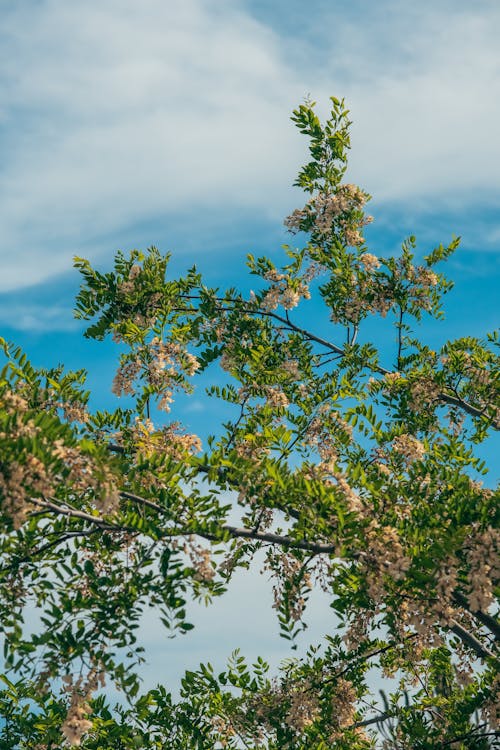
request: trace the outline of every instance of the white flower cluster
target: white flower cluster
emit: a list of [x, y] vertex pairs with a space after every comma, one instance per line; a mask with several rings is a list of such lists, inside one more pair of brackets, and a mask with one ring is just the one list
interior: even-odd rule
[[470, 567], [469, 580], [470, 589], [467, 595], [468, 602], [472, 611], [487, 611], [493, 601], [493, 586], [500, 576], [500, 531], [492, 527], [483, 530], [474, 532], [465, 544], [467, 560]]
[[418, 439], [411, 435], [407, 434], [403, 434], [394, 438], [393, 443], [393, 451], [403, 457], [408, 462], [420, 460], [425, 456], [425, 447]]
[[216, 571], [215, 567], [211, 563], [212, 558], [210, 550], [194, 543], [194, 539], [190, 537], [184, 547], [184, 551], [189, 557], [194, 570], [194, 579], [201, 582], [207, 582], [212, 581], [215, 575]]
[[378, 269], [380, 266], [380, 262], [378, 258], [374, 255], [369, 253], [364, 253], [359, 257], [359, 261], [367, 272], [371, 272]]
[[266, 292], [261, 302], [261, 306], [264, 311], [274, 311], [280, 305], [286, 310], [290, 310], [296, 307], [299, 303], [301, 298], [308, 299], [311, 297], [308, 284], [302, 280], [297, 280], [293, 281], [284, 274], [280, 273], [275, 269], [271, 269], [264, 276], [265, 279], [272, 282], [270, 289]]
[[169, 412], [174, 388], [179, 386], [179, 372], [191, 377], [198, 370], [200, 365], [198, 359], [179, 344], [174, 342], [165, 342], [156, 336], [149, 343], [137, 349], [134, 359], [122, 362], [116, 373], [111, 390], [116, 396], [127, 395], [134, 395], [136, 391], [134, 383], [139, 374], [143, 370], [149, 385], [153, 387], [160, 397], [157, 408]]
[[97, 689], [99, 685], [104, 686], [104, 674], [93, 669], [89, 674], [85, 682], [81, 676], [74, 683], [72, 675], [66, 675], [62, 678], [64, 685], [63, 691], [70, 695], [70, 703], [65, 720], [61, 728], [61, 732], [70, 745], [74, 747], [80, 747], [83, 737], [92, 727], [92, 722], [87, 718], [92, 710], [89, 704], [92, 695]]
[[289, 698], [289, 709], [286, 716], [286, 723], [297, 732], [301, 733], [309, 726], [313, 723], [320, 713], [320, 708], [316, 691], [312, 689], [310, 683], [306, 680], [292, 692]]
[[273, 608], [280, 610], [284, 602], [285, 594], [287, 599], [287, 609], [290, 619], [296, 622], [300, 621], [306, 605], [306, 600], [300, 593], [301, 588], [312, 589], [313, 584], [309, 571], [302, 572], [303, 563], [292, 555], [285, 553], [275, 556], [269, 552], [265, 567], [279, 574], [273, 586], [274, 601]]
[[[330, 194], [321, 192], [316, 196], [309, 200], [304, 208], [294, 210], [292, 214], [285, 219], [285, 225], [290, 232], [307, 231], [311, 226], [313, 231], [321, 235], [328, 235], [337, 221], [342, 228], [346, 244], [353, 246], [360, 245], [364, 241], [358, 230], [359, 226], [349, 226], [341, 217], [354, 210], [359, 212], [367, 201], [368, 196], [357, 186], [350, 184], [338, 186], [337, 192]], [[367, 217], [363, 220], [363, 224], [369, 223], [373, 217]]]
[[340, 447], [351, 440], [352, 434], [352, 427], [343, 418], [339, 412], [331, 408], [329, 404], [323, 404], [319, 409], [317, 415], [311, 420], [304, 437], [304, 443], [316, 448], [321, 461], [317, 469], [332, 474], [336, 474]]
[[146, 456], [156, 453], [170, 456], [175, 460], [180, 460], [187, 454], [192, 454], [198, 453], [202, 447], [201, 439], [195, 434], [182, 433], [179, 422], [174, 422], [158, 431], [150, 420], [141, 420], [137, 417], [135, 423], [130, 432], [130, 436], [136, 452]]
[[386, 592], [386, 584], [384, 580], [385, 574], [395, 581], [403, 580], [411, 564], [411, 559], [404, 553], [399, 534], [396, 528], [389, 526], [380, 526], [376, 520], [372, 520], [364, 532], [366, 543], [366, 551], [364, 555], [364, 564], [370, 597], [377, 603], [382, 600]]
[[420, 377], [409, 384], [410, 397], [410, 405], [413, 411], [418, 412], [424, 411], [439, 400], [440, 391], [440, 387], [432, 378], [426, 377]]

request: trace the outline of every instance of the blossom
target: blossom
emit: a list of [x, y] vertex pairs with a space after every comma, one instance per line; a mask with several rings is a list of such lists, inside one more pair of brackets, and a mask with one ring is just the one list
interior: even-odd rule
[[[336, 682], [333, 698], [332, 715], [339, 730], [353, 724], [355, 712], [355, 703], [357, 696], [355, 689], [351, 682], [343, 678], [339, 678]], [[342, 733], [335, 729], [330, 736], [330, 742], [334, 742], [342, 737]]]
[[88, 702], [92, 696], [92, 694], [97, 688], [99, 680], [102, 686], [104, 682], [103, 674], [92, 669], [89, 673], [86, 681], [84, 683], [81, 677], [74, 683], [71, 675], [66, 675], [62, 678], [64, 685], [63, 691], [70, 694], [70, 703], [66, 717], [61, 727], [61, 732], [67, 741], [74, 747], [80, 747], [83, 737], [93, 726], [92, 722], [87, 717], [91, 712], [91, 708]]
[[139, 358], [136, 358], [131, 361], [123, 362], [118, 369], [113, 380], [112, 391], [116, 396], [127, 395], [135, 395], [135, 389], [133, 383], [135, 379], [141, 370], [142, 364]]
[[[311, 228], [315, 232], [322, 235], [326, 235], [333, 231], [336, 221], [344, 225], [344, 234], [347, 244], [357, 245], [362, 243], [362, 238], [355, 227], [347, 224], [346, 220], [339, 218], [347, 216], [349, 212], [360, 211], [369, 196], [358, 187], [352, 184], [339, 185], [335, 193], [327, 193], [321, 192], [309, 200], [305, 207], [301, 209], [296, 209], [286, 218], [284, 222], [289, 231], [293, 233]], [[357, 226], [368, 224], [372, 217], [361, 220]]]
[[281, 303], [284, 309], [288, 310], [292, 309], [298, 305], [300, 301], [300, 293], [288, 287], [281, 295]]
[[117, 289], [122, 295], [126, 296], [130, 294], [135, 290], [135, 286], [133, 282], [134, 281], [127, 281], [129, 280], [121, 282], [118, 286]]
[[427, 268], [423, 267], [418, 267], [416, 275], [416, 280], [425, 287], [437, 286], [439, 279], [437, 274], [431, 270]]
[[380, 266], [380, 262], [376, 256], [372, 254], [368, 253], [363, 253], [359, 259], [360, 262], [368, 272], [378, 269]]
[[272, 408], [277, 409], [286, 409], [289, 405], [289, 401], [285, 393], [280, 389], [276, 387], [270, 386], [264, 386], [262, 390], [263, 390], [263, 395], [265, 395], [267, 404]]
[[409, 384], [410, 398], [410, 405], [413, 411], [418, 412], [428, 408], [431, 404], [436, 402], [439, 400], [440, 392], [440, 387], [432, 378], [426, 377], [420, 377]]
[[277, 282], [281, 281], [286, 278], [285, 274], [281, 273], [278, 272], [277, 269], [271, 269], [264, 274], [264, 279], [269, 280], [267, 281]]
[[129, 280], [132, 281], [136, 279], [140, 274], [142, 269], [139, 265], [135, 264], [133, 264], [129, 272]]
[[467, 562], [470, 567], [469, 579], [470, 587], [467, 597], [469, 605], [472, 611], [487, 611], [493, 600], [493, 581], [498, 578], [500, 571], [499, 557], [500, 545], [500, 530], [489, 527], [482, 532], [475, 531], [465, 543]]
[[215, 569], [211, 563], [211, 555], [210, 550], [197, 547], [190, 550], [190, 554], [193, 566], [195, 568], [195, 572], [194, 576], [195, 580], [206, 582], [211, 581], [215, 575]]
[[82, 423], [86, 423], [89, 418], [85, 405], [76, 401], [66, 402], [61, 403], [61, 407], [63, 411], [65, 419], [69, 421], [74, 421]]
[[359, 231], [353, 228], [347, 227], [344, 232], [345, 243], [349, 246], [357, 246], [363, 244], [363, 238]]
[[162, 394], [160, 399], [158, 403], [158, 408], [163, 411], [168, 412], [170, 411], [170, 405], [173, 401], [172, 392], [171, 390], [165, 390]]
[[17, 393], [8, 389], [1, 394], [1, 401], [7, 412], [13, 414], [20, 414], [28, 410], [28, 404], [27, 400]]
[[313, 723], [320, 713], [319, 703], [316, 693], [312, 690], [309, 682], [306, 681], [293, 691], [290, 697], [290, 703], [288, 711], [286, 715], [286, 723], [297, 732], [302, 732]]
[[402, 435], [395, 437], [393, 441], [393, 450], [409, 461], [421, 460], [425, 454], [425, 447], [418, 439], [411, 435], [407, 434], [402, 434]]

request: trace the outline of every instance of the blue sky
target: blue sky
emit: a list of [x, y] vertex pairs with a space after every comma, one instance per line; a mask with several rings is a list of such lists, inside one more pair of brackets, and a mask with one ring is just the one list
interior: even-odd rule
[[[423, 252], [460, 234], [463, 246], [448, 268], [457, 288], [449, 300], [449, 316], [436, 335], [438, 339], [485, 332], [496, 326], [500, 236], [499, 56], [500, 3], [493, 1], [327, 0], [225, 0], [141, 0], [19, 0], [15, 3], [0, 2], [0, 334], [23, 345], [36, 365], [65, 361], [70, 367], [88, 366], [99, 404], [108, 402], [114, 352], [109, 348], [81, 341], [71, 311], [78, 280], [71, 268], [74, 253], [107, 267], [116, 250], [155, 245], [174, 252], [173, 268], [180, 272], [195, 261], [212, 283], [235, 284], [244, 278], [245, 252], [276, 252], [285, 240], [282, 218], [304, 201], [291, 186], [307, 146], [288, 120], [291, 111], [309, 93], [318, 103], [318, 112], [326, 114], [329, 95], [345, 96], [353, 118], [350, 179], [372, 193], [371, 252], [392, 253], [407, 234], [416, 234]], [[286, 654], [287, 645], [276, 640], [271, 613], [259, 609], [244, 639], [237, 634], [249, 619], [248, 601], [270, 598], [266, 588], [253, 578], [237, 585], [220, 614], [198, 615], [199, 631], [171, 648], [152, 620], [147, 624], [147, 639], [181, 671], [183, 648], [190, 653], [190, 668], [211, 651], [220, 659], [237, 644], [252, 652]], [[319, 634], [328, 615], [319, 602], [312, 627]], [[185, 413], [186, 420], [203, 428], [202, 410]], [[151, 667], [149, 679], [162, 676]]]

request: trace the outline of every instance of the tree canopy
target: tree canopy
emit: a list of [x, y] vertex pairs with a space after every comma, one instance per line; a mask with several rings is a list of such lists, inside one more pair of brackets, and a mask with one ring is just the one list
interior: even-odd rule
[[[103, 272], [79, 257], [74, 262], [82, 277], [74, 315], [88, 324], [84, 336], [99, 341], [112, 337], [120, 357], [111, 391], [122, 401], [114, 410], [94, 410], [84, 371], [35, 368], [19, 348], [2, 340], [4, 366], [0, 373], [0, 616], [4, 638], [5, 672], [0, 682], [1, 748], [60, 748], [236, 748], [314, 750], [491, 748], [498, 737], [498, 553], [498, 495], [489, 484], [480, 446], [500, 425], [497, 334], [449, 341], [436, 352], [420, 339], [418, 325], [423, 317], [441, 318], [443, 297], [453, 286], [440, 269], [458, 246], [457, 239], [422, 256], [412, 236], [403, 242], [400, 254], [381, 257], [369, 252], [365, 238], [367, 192], [344, 181], [350, 144], [348, 114], [344, 102], [332, 97], [330, 118], [322, 125], [310, 100], [295, 109], [291, 120], [309, 140], [310, 159], [294, 183], [308, 194], [307, 202], [284, 221], [296, 244], [284, 247], [283, 263], [247, 256], [255, 292], [208, 287], [194, 267], [179, 279], [169, 276], [168, 261], [156, 248], [115, 254], [113, 269]], [[250, 665], [236, 652], [220, 675], [208, 663], [186, 673], [176, 699], [170, 684], [141, 693], [140, 676], [144, 656], [136, 635], [145, 607], [155, 607], [168, 633], [189, 632], [189, 601], [223, 596], [236, 569], [250, 566], [264, 553], [266, 571], [272, 576], [277, 623], [283, 637], [295, 640], [305, 625], [310, 589], [321, 586], [335, 614], [331, 632], [303, 658], [289, 659], [275, 675], [263, 658]], [[207, 398], [221, 400], [221, 419], [204, 443], [175, 419], [175, 394], [191, 394], [202, 374]], [[122, 704], [110, 704], [106, 689], [114, 684], [123, 692]], [[37, 626], [23, 624], [30, 610], [37, 612]], [[380, 319], [380, 341], [373, 333], [372, 319]]]

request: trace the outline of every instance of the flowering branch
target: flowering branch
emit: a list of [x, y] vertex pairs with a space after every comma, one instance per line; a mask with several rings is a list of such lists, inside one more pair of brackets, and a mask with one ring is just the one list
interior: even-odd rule
[[[337, 545], [329, 543], [317, 543], [294, 539], [290, 537], [269, 532], [263, 532], [225, 524], [220, 527], [220, 534], [216, 535], [200, 529], [174, 529], [168, 532], [167, 537], [196, 535], [211, 541], [222, 541], [225, 535], [267, 543], [287, 548], [304, 550], [310, 552], [314, 555], [336, 553]], [[63, 507], [49, 501], [32, 498], [32, 503], [52, 512], [87, 521], [107, 531], [116, 531], [137, 532], [137, 529], [119, 524], [112, 524], [98, 516], [94, 516], [69, 506]], [[484, 646], [479, 640], [456, 621], [452, 620], [449, 629], [453, 632], [481, 658], [495, 659], [495, 654]], [[138, 502], [159, 513], [167, 512], [155, 503], [149, 500], [128, 492], [121, 492], [122, 497]]]

